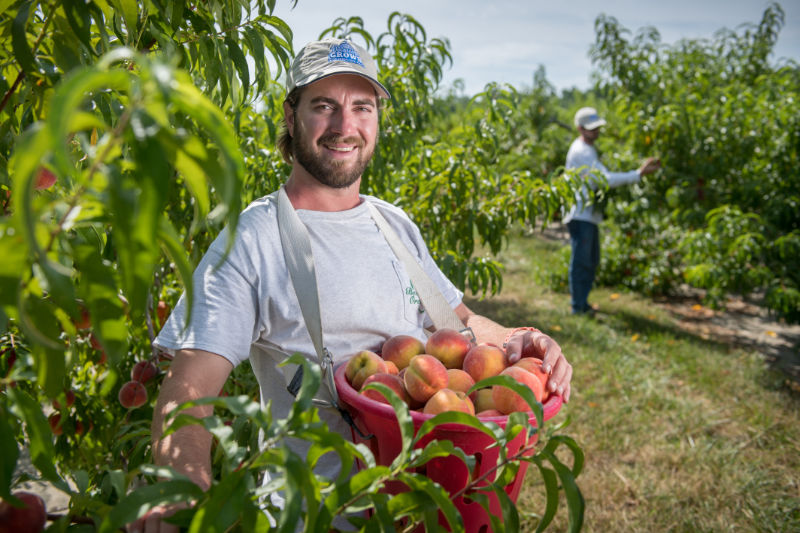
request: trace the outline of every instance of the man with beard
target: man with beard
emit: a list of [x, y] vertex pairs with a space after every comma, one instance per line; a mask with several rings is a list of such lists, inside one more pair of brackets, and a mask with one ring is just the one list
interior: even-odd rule
[[[317, 356], [291, 281], [278, 228], [278, 195], [284, 192], [309, 235], [317, 281], [322, 330], [326, 347], [338, 363], [364, 348], [377, 351], [390, 336], [405, 334], [424, 340], [433, 323], [419, 302], [407, 272], [372, 218], [368, 203], [377, 207], [465, 325], [471, 329], [479, 342], [505, 343], [512, 362], [527, 354], [538, 356], [551, 375], [549, 388], [569, 400], [572, 370], [555, 341], [533, 328], [506, 328], [470, 311], [461, 301], [463, 294], [450, 283], [434, 263], [416, 225], [395, 205], [359, 193], [361, 176], [376, 148], [381, 100], [391, 98], [377, 78], [377, 67], [367, 51], [347, 40], [333, 39], [311, 43], [300, 51], [288, 73], [284, 131], [278, 147], [292, 169], [283, 189], [253, 202], [243, 212], [234, 236], [225, 230], [211, 246], [194, 273], [194, 299], [189, 325], [184, 329], [188, 302], [182, 297], [156, 340], [157, 348], [175, 355], [162, 386], [153, 419], [153, 453], [157, 463], [172, 466], [205, 489], [212, 483], [210, 459], [211, 435], [198, 425], [185, 427], [162, 439], [162, 424], [167, 413], [181, 402], [218, 394], [235, 365], [249, 359], [260, 386], [262, 406], [270, 402], [274, 419], [286, 418], [294, 400], [286, 388], [292, 377], [278, 366], [289, 354], [300, 353], [317, 362]], [[319, 414], [330, 427], [349, 437], [349, 429], [337, 411], [322, 409]], [[340, 466], [333, 459], [319, 464], [316, 471], [333, 479]], [[211, 407], [195, 407], [187, 412], [201, 418], [211, 414]], [[290, 443], [293, 449], [304, 456], [307, 443]], [[144, 524], [159, 522], [157, 512]]]

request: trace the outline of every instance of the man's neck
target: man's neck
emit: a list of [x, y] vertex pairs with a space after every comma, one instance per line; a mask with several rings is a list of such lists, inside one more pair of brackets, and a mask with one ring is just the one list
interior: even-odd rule
[[347, 188], [334, 188], [324, 185], [315, 179], [306, 172], [301, 170], [295, 165], [285, 185], [286, 193], [295, 209], [300, 209], [329, 212], [342, 211], [354, 208], [362, 202], [359, 195], [360, 179]]

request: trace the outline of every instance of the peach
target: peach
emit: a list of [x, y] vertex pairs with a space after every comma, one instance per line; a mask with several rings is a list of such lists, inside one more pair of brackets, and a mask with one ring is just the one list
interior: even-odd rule
[[52, 433], [57, 436], [60, 436], [63, 432], [63, 427], [61, 419], [62, 418], [60, 413], [52, 413], [48, 418], [48, 424], [50, 425]]
[[129, 409], [139, 408], [147, 402], [147, 391], [144, 385], [137, 381], [129, 381], [122, 386], [118, 394], [118, 399], [122, 406]]
[[389, 361], [384, 361], [385, 364], [387, 368], [387, 373], [397, 376], [400, 372], [397, 366], [393, 362]]
[[383, 359], [377, 353], [367, 350], [362, 350], [350, 358], [345, 369], [345, 375], [347, 380], [355, 390], [360, 390], [365, 380], [371, 375], [378, 373], [387, 373], [387, 368]]
[[410, 335], [396, 335], [386, 340], [381, 349], [381, 355], [385, 361], [389, 361], [395, 364], [400, 371], [408, 366], [409, 362], [414, 356], [425, 353], [425, 347], [422, 341]]
[[[492, 396], [497, 410], [505, 414], [520, 411], [526, 412], [530, 411], [530, 407], [524, 399], [518, 394], [506, 386], [494, 385], [492, 388]], [[506, 375], [531, 389], [537, 401], [541, 402], [544, 390], [542, 383], [535, 375], [520, 367], [512, 366], [502, 371], [500, 375]]]
[[361, 394], [371, 399], [381, 403], [389, 403], [379, 391], [372, 389], [363, 390], [369, 383], [380, 383], [389, 387], [407, 404], [411, 404], [411, 399], [406, 390], [402, 379], [395, 375], [387, 373], [377, 373], [368, 377], [364, 382], [362, 386]]
[[163, 327], [166, 321], [169, 316], [171, 309], [169, 305], [163, 300], [159, 300], [156, 307], [156, 313], [158, 320], [159, 325]]
[[467, 353], [473, 345], [470, 340], [455, 329], [443, 328], [434, 332], [428, 339], [425, 346], [425, 353], [432, 355], [442, 362], [446, 368], [462, 368], [463, 362]]
[[495, 409], [495, 404], [494, 402], [491, 388], [485, 388], [475, 391], [472, 396], [472, 399], [475, 406], [476, 412], [480, 412]]
[[447, 370], [443, 364], [438, 359], [431, 355], [427, 354], [421, 354], [412, 358], [405, 370], [404, 377], [404, 382], [407, 390], [412, 399], [418, 402], [426, 402], [437, 392], [447, 386], [448, 380]]
[[[75, 392], [69, 389], [65, 391], [65, 398], [66, 408], [70, 408], [74, 404], [75, 400]], [[52, 403], [54, 408], [60, 410], [62, 405], [58, 399], [54, 399]]]
[[542, 362], [540, 359], [531, 357], [524, 357], [512, 366], [520, 367], [532, 373], [541, 381], [544, 391], [541, 401], [544, 402], [549, 398], [550, 394], [549, 390], [547, 388], [547, 382], [549, 375], [542, 370]]
[[465, 358], [463, 364], [463, 368], [476, 382], [500, 374], [507, 366], [505, 354], [502, 349], [490, 344], [481, 344], [470, 349]]
[[11, 494], [23, 502], [21, 507], [16, 507], [5, 501], [0, 501], [0, 531], [6, 532], [23, 533], [37, 533], [43, 531], [46, 525], [47, 518], [46, 507], [45, 503], [41, 496], [30, 492], [22, 491], [16, 491]]
[[90, 315], [87, 308], [81, 305], [80, 308], [80, 318], [74, 322], [76, 329], [81, 330], [85, 330], [91, 328], [91, 322]]
[[448, 388], [444, 388], [436, 392], [426, 403], [423, 410], [424, 414], [438, 414], [443, 412], [452, 411], [462, 412], [474, 415], [475, 411], [474, 405], [468, 396], [464, 393], [460, 391], [454, 391]]
[[448, 377], [448, 383], [447, 388], [467, 394], [469, 390], [475, 383], [475, 382], [469, 374], [461, 369], [447, 369]]
[[138, 361], [131, 371], [131, 378], [133, 381], [137, 381], [144, 384], [154, 377], [155, 377], [158, 371], [157, 367], [149, 361]]
[[505, 416], [505, 415], [496, 409], [489, 409], [482, 411], [478, 412], [476, 416], [480, 418], [490, 417]]
[[56, 175], [51, 171], [44, 167], [40, 167], [37, 171], [35, 185], [35, 190], [41, 190], [48, 189], [56, 183], [57, 179]]

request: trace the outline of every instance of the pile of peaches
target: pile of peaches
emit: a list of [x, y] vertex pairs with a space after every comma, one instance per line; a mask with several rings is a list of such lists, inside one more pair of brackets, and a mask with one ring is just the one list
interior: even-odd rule
[[508, 387], [496, 385], [467, 393], [478, 381], [498, 375], [506, 375], [530, 388], [539, 402], [544, 402], [550, 397], [546, 385], [548, 375], [541, 369], [541, 359], [525, 357], [510, 365], [503, 349], [493, 344], [476, 344], [455, 329], [439, 329], [428, 338], [426, 343], [406, 334], [390, 337], [382, 346], [380, 355], [366, 349], [352, 356], [346, 364], [345, 377], [353, 388], [372, 400], [388, 403], [379, 391], [365, 388], [369, 383], [377, 382], [388, 386], [413, 410], [429, 414], [436, 414], [447, 411], [460, 411], [481, 417], [502, 416], [517, 411], [530, 411], [530, 407], [521, 396]]

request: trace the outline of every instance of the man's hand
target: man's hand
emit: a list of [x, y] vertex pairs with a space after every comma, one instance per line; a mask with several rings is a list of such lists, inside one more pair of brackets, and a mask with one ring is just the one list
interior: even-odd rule
[[565, 403], [569, 401], [571, 389], [572, 368], [562, 353], [559, 345], [549, 336], [539, 331], [519, 330], [510, 337], [505, 345], [509, 364], [517, 363], [522, 357], [534, 357], [542, 360], [542, 369], [550, 375], [547, 384], [548, 389], [553, 393], [561, 395]]
[[170, 516], [180, 509], [188, 506], [188, 504], [174, 504], [167, 506], [157, 506], [152, 509], [141, 518], [127, 526], [127, 533], [178, 533], [180, 529], [178, 526], [162, 521], [162, 519]]
[[639, 167], [638, 171], [641, 176], [647, 175], [652, 173], [656, 171], [661, 168], [661, 162], [658, 158], [650, 157], [645, 159], [641, 166]]

